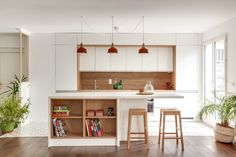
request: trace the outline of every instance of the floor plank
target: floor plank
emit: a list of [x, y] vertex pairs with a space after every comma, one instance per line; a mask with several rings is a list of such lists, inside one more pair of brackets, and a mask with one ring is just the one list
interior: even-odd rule
[[224, 144], [217, 142], [215, 142], [214, 137], [196, 137], [186, 136], [184, 139], [185, 145], [185, 149], [182, 153], [180, 145], [176, 146], [175, 140], [166, 140], [165, 145], [165, 151], [166, 152], [162, 153], [160, 147], [157, 143], [157, 137], [151, 137], [150, 139], [149, 150], [143, 142], [132, 142], [130, 150], [127, 150], [127, 146], [126, 143], [122, 143], [120, 147], [112, 147], [114, 146], [106, 147], [55, 147], [47, 148], [47, 137], [29, 138], [0, 138], [0, 157], [236, 157], [236, 147], [231, 144]]

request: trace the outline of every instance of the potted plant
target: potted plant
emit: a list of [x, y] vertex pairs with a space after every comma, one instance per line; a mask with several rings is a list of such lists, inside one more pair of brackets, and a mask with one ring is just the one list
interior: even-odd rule
[[5, 133], [13, 131], [18, 125], [24, 121], [27, 116], [29, 112], [29, 108], [30, 102], [28, 101], [27, 103], [23, 104], [21, 104], [21, 99], [15, 96], [11, 96], [2, 101], [2, 102], [0, 105], [0, 115], [1, 119], [0, 123], [0, 127], [3, 133]]
[[216, 141], [222, 142], [225, 143], [230, 143], [233, 141], [234, 135], [234, 128], [230, 127], [230, 122], [236, 118], [236, 96], [228, 96], [230, 97], [225, 97], [219, 98], [219, 103], [211, 103], [206, 105], [201, 108], [197, 116], [200, 120], [202, 120], [206, 117], [211, 115], [216, 114], [219, 119], [219, 124], [218, 122], [215, 126], [214, 133], [215, 131], [215, 137]]

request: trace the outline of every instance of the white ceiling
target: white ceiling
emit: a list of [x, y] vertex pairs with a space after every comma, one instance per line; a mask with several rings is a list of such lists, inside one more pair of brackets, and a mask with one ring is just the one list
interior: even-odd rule
[[145, 33], [190, 33], [203, 32], [236, 16], [236, 0], [0, 0], [0, 27], [21, 27], [33, 32], [76, 32], [80, 31], [80, 16], [83, 16], [87, 24], [84, 23], [84, 32], [94, 32], [98, 33], [103, 32], [111, 32], [111, 16], [114, 15], [115, 25], [119, 27], [118, 32], [142, 32], [142, 28], [140, 24], [135, 30], [136, 25], [140, 22], [142, 16], [145, 15]]

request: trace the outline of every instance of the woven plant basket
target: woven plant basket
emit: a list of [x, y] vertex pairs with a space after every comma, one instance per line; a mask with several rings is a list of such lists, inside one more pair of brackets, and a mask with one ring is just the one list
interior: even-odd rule
[[232, 142], [234, 138], [234, 128], [230, 127], [225, 127], [218, 124], [217, 123], [214, 130], [215, 134], [215, 140], [223, 143], [232, 143]]

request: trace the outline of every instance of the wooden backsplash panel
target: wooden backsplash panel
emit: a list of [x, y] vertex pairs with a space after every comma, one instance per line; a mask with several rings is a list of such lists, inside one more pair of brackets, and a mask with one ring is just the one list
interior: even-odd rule
[[166, 89], [166, 82], [171, 82], [173, 87], [175, 87], [174, 83], [175, 83], [174, 79], [173, 78], [174, 73], [170, 72], [80, 72], [80, 74], [78, 80], [78, 84], [80, 84], [80, 89], [94, 89], [95, 85], [94, 86], [95, 82], [96, 79], [98, 89], [105, 89], [105, 90], [109, 89], [113, 89], [113, 86], [108, 83], [108, 79], [112, 79], [112, 81], [117, 80], [122, 80], [123, 84], [123, 89], [126, 90], [137, 90], [143, 88], [149, 79], [152, 83], [153, 87], [157, 90], [161, 90]]

